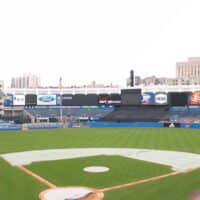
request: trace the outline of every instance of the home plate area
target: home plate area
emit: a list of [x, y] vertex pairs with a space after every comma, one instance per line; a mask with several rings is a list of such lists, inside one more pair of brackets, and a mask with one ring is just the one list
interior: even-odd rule
[[57, 187], [59, 188], [54, 188], [46, 190], [41, 193], [40, 192], [39, 198], [42, 200], [102, 200], [104, 195], [103, 194], [102, 192], [96, 190], [91, 188], [81, 187], [71, 187], [61, 188]]
[[[40, 200], [102, 200], [107, 192], [158, 180], [184, 173], [189, 172], [200, 167], [200, 155], [191, 153], [172, 151], [145, 149], [123, 148], [78, 148], [76, 149], [52, 149], [10, 153], [0, 155], [7, 162], [21, 170], [28, 175], [36, 179], [41, 183], [49, 188], [39, 194]], [[56, 181], [50, 182], [50, 180], [55, 180], [54, 177], [56, 177]], [[51, 176], [55, 174], [58, 176]], [[61, 185], [65, 187], [56, 186]]]

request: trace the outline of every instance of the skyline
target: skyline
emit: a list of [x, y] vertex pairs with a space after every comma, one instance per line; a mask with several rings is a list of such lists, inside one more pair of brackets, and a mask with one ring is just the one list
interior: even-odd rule
[[58, 85], [60, 75], [64, 85], [84, 85], [96, 80], [97, 83], [125, 85], [131, 69], [135, 70], [135, 74], [143, 77], [148, 76], [155, 75], [159, 77], [175, 77], [175, 72], [176, 62], [182, 61], [186, 61], [188, 57], [200, 56], [200, 47], [198, 21], [200, 14], [198, 10], [199, 0], [173, 0], [165, 1], [153, 0], [150, 2], [147, 0], [124, 1], [104, 0], [100, 2], [90, 0], [82, 1], [78, 0], [72, 1], [62, 1], [57, 2], [44, 0], [40, 1], [29, 2], [23, 0], [19, 1], [0, 1], [0, 64], [1, 68], [0, 79], [5, 81], [5, 85], [10, 85], [11, 78], [27, 73], [31, 73], [41, 77], [42, 85]]

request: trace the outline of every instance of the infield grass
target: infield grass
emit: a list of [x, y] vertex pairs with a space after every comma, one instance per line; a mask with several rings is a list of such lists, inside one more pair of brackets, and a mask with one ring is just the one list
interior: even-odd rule
[[[26, 167], [35, 173], [38, 174], [52, 183], [58, 186], [62, 186], [79, 185], [91, 187], [100, 189], [111, 186], [118, 185], [143, 179], [152, 177], [157, 176], [171, 172], [170, 167], [159, 165], [153, 163], [136, 160], [119, 156], [93, 156], [89, 157], [71, 159], [54, 161], [42, 162], [34, 163]], [[104, 166], [109, 167], [110, 171], [102, 173], [90, 173], [83, 171], [84, 167], [88, 166]]]

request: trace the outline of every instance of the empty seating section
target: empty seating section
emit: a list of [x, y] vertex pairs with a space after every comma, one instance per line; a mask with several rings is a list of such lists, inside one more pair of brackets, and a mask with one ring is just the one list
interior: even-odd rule
[[200, 107], [191, 106], [189, 107], [171, 107], [167, 116], [171, 122], [186, 123], [200, 123]]
[[102, 121], [115, 121], [122, 122], [129, 121], [138, 122], [142, 121], [144, 122], [149, 121], [153, 122], [164, 121], [169, 120], [165, 117], [168, 111], [168, 107], [166, 106], [129, 106], [127, 107], [120, 107], [103, 118]]
[[109, 113], [113, 111], [113, 108], [103, 108], [99, 107], [93, 108], [72, 108], [62, 108], [62, 110], [58, 107], [33, 107], [31, 108], [25, 108], [26, 112], [27, 111], [36, 117], [43, 117], [56, 118], [60, 116], [62, 111], [62, 115], [64, 116], [75, 117], [84, 117], [93, 118], [91, 117], [98, 119], [103, 117]]

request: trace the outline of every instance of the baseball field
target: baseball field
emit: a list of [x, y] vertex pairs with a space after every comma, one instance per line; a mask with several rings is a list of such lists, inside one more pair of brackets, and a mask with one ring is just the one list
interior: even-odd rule
[[[38, 200], [41, 192], [51, 187], [51, 185], [60, 187], [75, 186], [81, 186], [94, 188], [104, 191], [104, 200], [122, 200], [127, 199], [134, 200], [188, 200], [193, 193], [200, 190], [200, 170], [197, 168], [182, 172], [174, 173], [170, 166], [136, 159], [132, 159], [128, 156], [102, 154], [67, 158], [67, 159], [48, 159], [35, 162], [33, 161], [22, 166], [25, 169], [47, 181], [49, 185], [42, 181], [21, 170], [19, 166], [14, 165], [5, 159], [3, 155], [11, 153], [46, 150], [65, 149], [78, 149], [82, 150], [90, 148], [103, 149], [115, 148], [116, 150], [127, 148], [130, 154], [131, 149], [142, 149], [163, 150], [183, 152], [188, 152], [196, 155], [200, 154], [200, 131], [197, 129], [154, 128], [75, 128], [73, 129], [41, 130], [30, 131], [0, 132], [0, 199], [15, 200]], [[82, 169], [89, 166], [104, 166], [110, 170], [102, 173], [92, 173], [86, 172]], [[15, 161], [21, 158], [15, 155]]]

